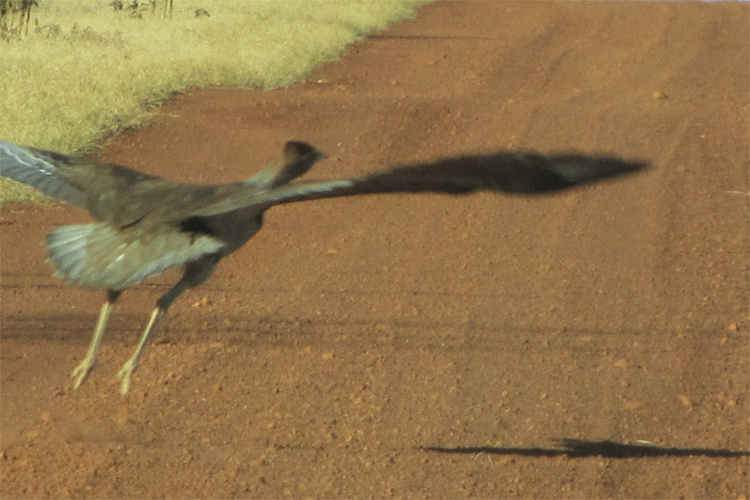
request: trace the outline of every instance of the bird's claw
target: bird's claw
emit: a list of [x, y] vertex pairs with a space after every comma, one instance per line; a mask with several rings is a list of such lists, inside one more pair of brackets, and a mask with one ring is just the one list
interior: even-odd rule
[[135, 370], [138, 365], [134, 363], [130, 360], [123, 365], [123, 367], [117, 372], [117, 378], [121, 380], [121, 385], [120, 394], [125, 395], [129, 390], [132, 374]]
[[96, 359], [91, 359], [87, 357], [72, 371], [70, 377], [73, 378], [77, 378], [73, 385], [74, 390], [78, 388], [86, 379], [94, 367], [96, 363]]

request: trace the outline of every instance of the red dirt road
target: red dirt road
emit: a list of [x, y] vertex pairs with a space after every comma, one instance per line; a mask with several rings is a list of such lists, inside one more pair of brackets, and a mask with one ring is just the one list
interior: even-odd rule
[[[299, 497], [748, 498], [748, 372], [748, 117], [749, 95], [748, 7], [738, 4], [539, 2], [453, 2], [425, 5], [416, 18], [366, 40], [295, 87], [273, 91], [201, 90], [175, 97], [148, 128], [122, 133], [101, 152], [101, 158], [173, 179], [215, 183], [245, 179], [276, 157], [286, 139], [306, 140], [329, 154], [307, 177], [345, 177], [407, 161], [506, 148], [597, 151], [653, 161], [654, 170], [641, 175], [552, 197], [530, 198], [478, 195], [469, 197], [383, 196], [295, 204], [268, 211], [264, 229], [245, 247], [222, 262], [214, 278], [178, 299], [144, 358], [129, 395], [120, 397], [115, 372], [130, 354], [155, 300], [179, 275], [173, 271], [123, 294], [111, 322], [99, 365], [81, 389], [71, 392], [68, 375], [85, 353], [104, 293], [70, 287], [53, 277], [40, 243], [52, 226], [89, 220], [81, 210], [66, 206], [8, 205], [2, 211], [1, 498], [158, 498]], [[582, 440], [576, 453], [563, 453], [558, 439]], [[632, 448], [643, 439], [660, 448]]]

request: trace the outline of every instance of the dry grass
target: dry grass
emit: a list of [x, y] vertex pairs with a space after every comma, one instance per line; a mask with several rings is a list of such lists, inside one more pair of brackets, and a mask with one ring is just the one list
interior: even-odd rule
[[[171, 21], [145, 11], [140, 19], [125, 10], [116, 11], [104, 0], [42, 0], [32, 12], [29, 35], [0, 41], [0, 139], [68, 153], [84, 150], [114, 131], [144, 123], [170, 94], [188, 88], [214, 86], [260, 88], [274, 88], [286, 86], [302, 78], [320, 63], [336, 59], [346, 45], [373, 31], [385, 28], [388, 23], [412, 16], [418, 1], [298, 0], [250, 0], [235, 2], [204, 0], [194, 4], [176, 1]], [[6, 180], [1, 185], [3, 200], [15, 199]], [[211, 16], [195, 16], [197, 8], [205, 9]]]

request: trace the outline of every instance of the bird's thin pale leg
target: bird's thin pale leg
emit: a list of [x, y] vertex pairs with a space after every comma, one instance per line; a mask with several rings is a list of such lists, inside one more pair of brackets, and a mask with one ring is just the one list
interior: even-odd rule
[[137, 369], [142, 352], [158, 322], [164, 315], [175, 299], [187, 289], [202, 283], [211, 276], [219, 259], [218, 254], [213, 254], [196, 261], [187, 263], [185, 273], [180, 281], [176, 284], [165, 294], [157, 300], [157, 305], [140, 339], [137, 347], [132, 357], [126, 362], [118, 373], [118, 378], [122, 379], [121, 394], [126, 394], [129, 389], [133, 372]]
[[77, 379], [72, 387], [75, 390], [82, 384], [96, 364], [98, 357], [99, 350], [109, 316], [121, 292], [108, 291], [108, 300], [103, 305], [101, 309], [95, 330], [86, 355], [82, 362], [73, 370], [70, 376]]
[[141, 354], [148, 341], [149, 337], [156, 325], [158, 321], [163, 315], [165, 310], [158, 307], [155, 308], [133, 355], [123, 366], [118, 372], [117, 377], [122, 380], [121, 387], [121, 394], [126, 394], [130, 386], [132, 374], [138, 366]]

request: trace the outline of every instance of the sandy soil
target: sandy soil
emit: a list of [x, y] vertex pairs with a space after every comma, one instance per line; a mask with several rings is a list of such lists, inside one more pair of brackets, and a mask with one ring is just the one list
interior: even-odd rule
[[99, 366], [80, 390], [73, 392], [68, 374], [84, 355], [104, 293], [70, 287], [53, 277], [40, 243], [51, 226], [89, 220], [81, 210], [58, 204], [5, 206], [2, 213], [1, 498], [453, 497], [596, 498], [749, 498], [748, 377], [748, 88], [748, 7], [735, 4], [631, 3], [451, 2], [424, 6], [416, 17], [350, 48], [341, 61], [323, 67], [303, 83], [277, 91], [201, 90], [174, 97], [150, 127], [116, 136], [100, 157], [173, 179], [215, 183], [245, 179], [275, 157], [286, 139], [307, 140], [330, 155], [309, 177], [344, 177], [407, 161], [506, 148], [600, 151], [653, 161], [654, 171], [638, 176], [549, 198], [386, 196], [296, 204], [269, 211], [264, 230], [244, 248], [223, 261], [212, 280], [180, 297], [150, 348], [128, 396], [120, 397], [114, 374], [130, 353], [155, 299], [179, 276], [171, 272], [124, 294], [114, 315]]

